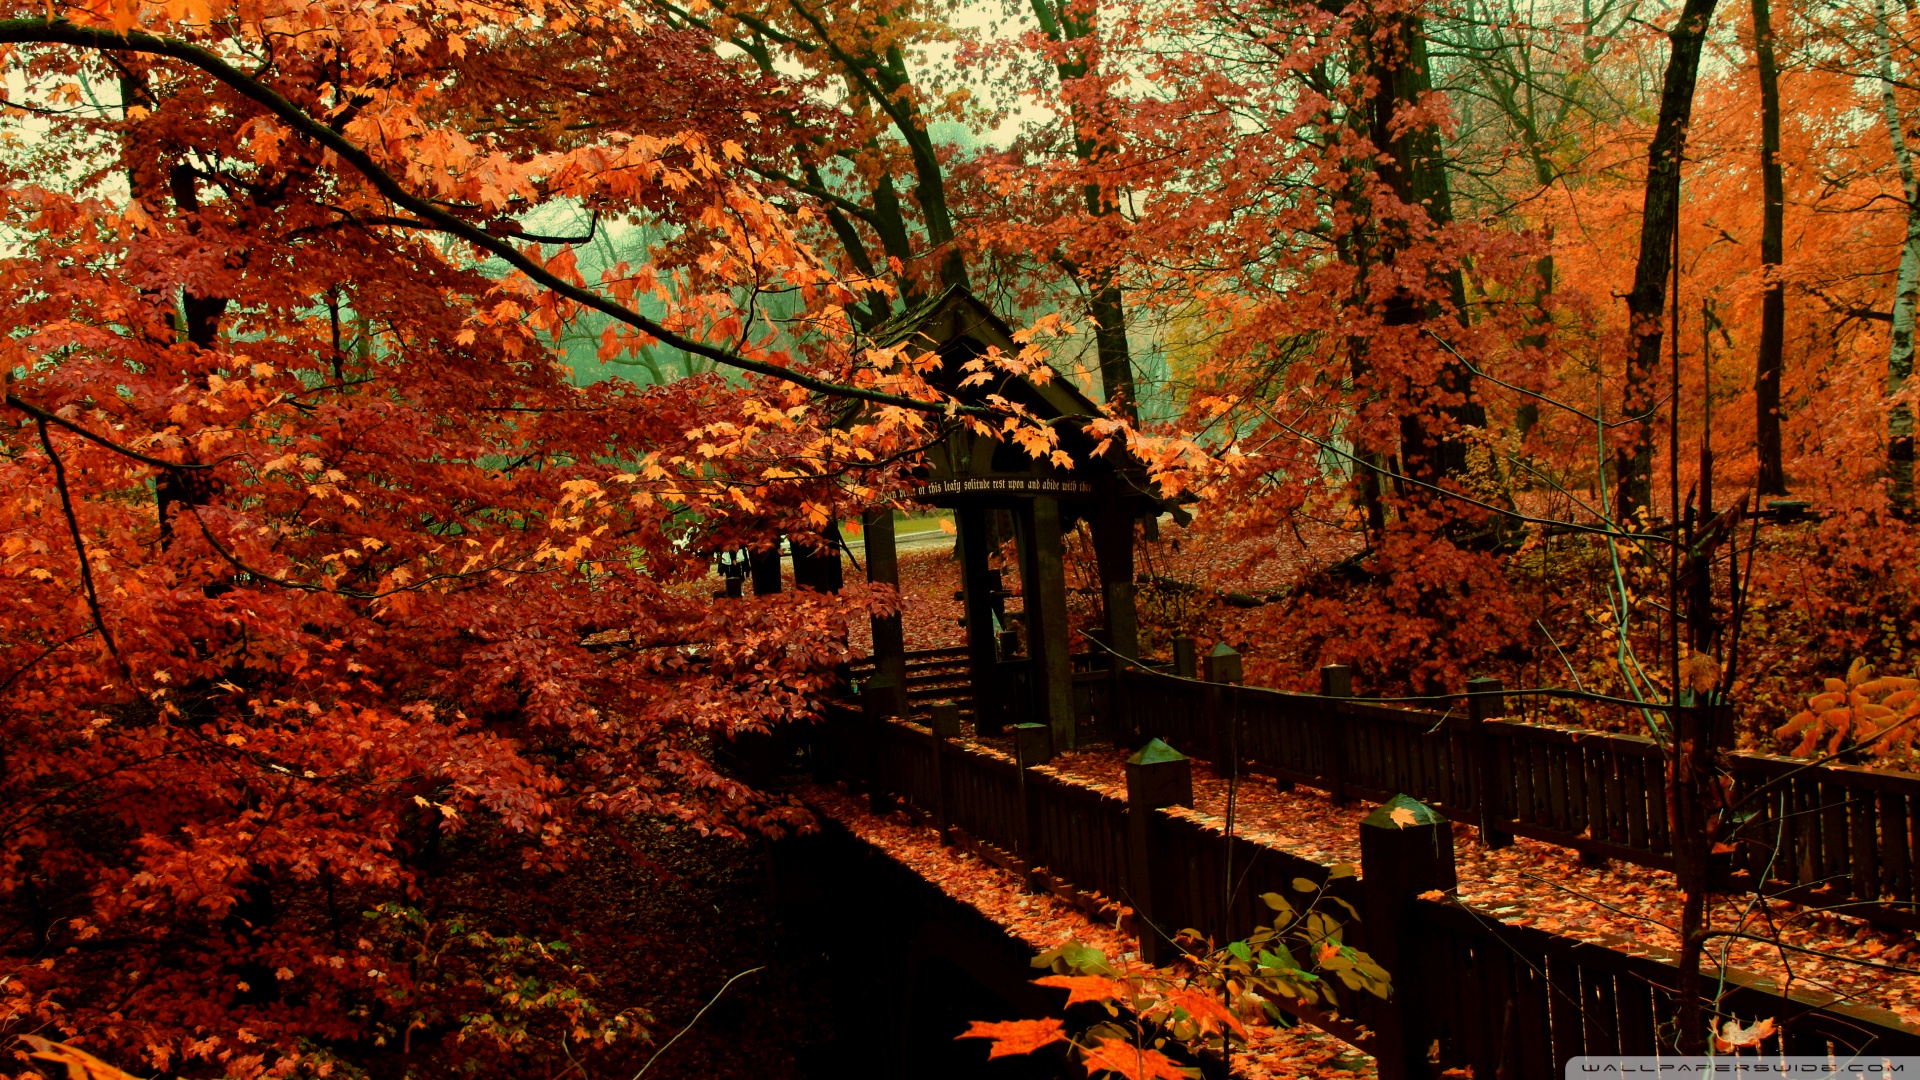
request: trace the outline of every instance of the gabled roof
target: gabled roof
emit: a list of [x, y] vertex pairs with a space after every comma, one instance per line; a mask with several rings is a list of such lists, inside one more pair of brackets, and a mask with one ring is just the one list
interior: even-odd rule
[[976, 354], [953, 348], [954, 344], [969, 338], [982, 347], [998, 347], [1005, 355], [1017, 354], [1023, 346], [1014, 340], [1014, 330], [984, 303], [963, 286], [954, 285], [915, 304], [877, 326], [872, 333], [875, 346], [885, 348], [907, 343], [919, 336], [925, 349], [940, 351], [951, 366], [938, 381], [943, 389], [964, 399], [982, 399], [992, 392], [1019, 403], [1046, 419], [1071, 416], [1093, 418], [1101, 415], [1101, 406], [1055, 369], [1052, 378], [1040, 383], [1024, 377], [1005, 375], [996, 382], [966, 387], [959, 385], [969, 373], [960, 368]]

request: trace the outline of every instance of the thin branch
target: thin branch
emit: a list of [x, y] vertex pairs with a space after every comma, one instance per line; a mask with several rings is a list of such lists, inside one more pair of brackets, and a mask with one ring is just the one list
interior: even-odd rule
[[1634, 541], [1654, 541], [1670, 544], [1677, 542], [1657, 533], [1632, 533], [1529, 515], [1485, 502], [1462, 493], [1378, 466], [1333, 444], [1302, 432], [1276, 417], [1262, 406], [1255, 406], [1267, 419], [1297, 437], [1341, 456], [1382, 476], [1430, 490], [1446, 497], [1464, 502], [1511, 519], [1574, 531]]
[[51, 441], [45, 419], [36, 419], [36, 426], [41, 443], [53, 467], [56, 485], [78, 559], [82, 584], [96, 630], [124, 677], [130, 677], [130, 673], [107, 628], [97, 595], [83, 538], [66, 481], [64, 466]]
[[728, 979], [716, 993], [695, 1015], [686, 1025], [654, 1053], [635, 1075], [634, 1080], [641, 1080], [659, 1057], [692, 1028], [698, 1021], [720, 998], [734, 983], [740, 979], [765, 969], [763, 965], [746, 970]]
[[159, 468], [177, 470], [195, 470], [211, 468], [209, 464], [183, 463], [173, 462], [140, 453], [97, 434], [37, 405], [23, 400], [9, 391], [5, 396], [5, 403], [35, 418], [42, 428], [48, 423], [55, 424], [117, 453]]
[[[195, 522], [214, 551], [237, 571], [266, 583], [293, 590], [341, 596], [348, 599], [374, 601], [405, 592], [416, 591], [438, 581], [463, 579], [485, 576], [507, 568], [511, 563], [504, 562], [473, 571], [434, 574], [395, 588], [379, 592], [367, 592], [291, 580], [252, 568], [226, 547], [215, 537], [195, 507], [190, 507], [194, 512]], [[520, 569], [508, 572], [531, 576], [541, 574], [548, 571]]]
[[211, 51], [188, 42], [137, 31], [119, 33], [57, 19], [27, 18], [0, 21], [0, 43], [42, 43], [167, 56], [194, 66], [258, 104], [296, 130], [325, 147], [369, 181], [387, 199], [444, 232], [492, 254], [553, 293], [629, 325], [670, 346], [734, 368], [785, 381], [819, 393], [929, 413], [993, 414], [991, 409], [952, 402], [936, 402], [833, 382], [767, 361], [745, 357], [684, 336], [590, 290], [560, 278], [504, 240], [494, 236], [408, 190], [363, 149], [315, 119], [279, 93], [231, 65]]
[[76, 640], [87, 635], [92, 630], [85, 630], [49, 645], [33, 658], [27, 661], [0, 683], [0, 694], [3, 694], [12, 687], [15, 682], [40, 662], [55, 652]]

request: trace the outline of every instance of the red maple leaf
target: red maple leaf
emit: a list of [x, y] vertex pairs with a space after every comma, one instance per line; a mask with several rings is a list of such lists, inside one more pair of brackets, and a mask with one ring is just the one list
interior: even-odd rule
[[1126, 984], [1100, 976], [1079, 976], [1051, 975], [1036, 980], [1037, 985], [1067, 989], [1069, 993], [1068, 1006], [1082, 1002], [1097, 1002], [1123, 996], [1127, 990]]
[[1026, 1054], [1066, 1038], [1062, 1022], [1056, 1018], [995, 1022], [973, 1021], [968, 1030], [955, 1038], [985, 1038], [993, 1040], [988, 1058]]
[[1183, 1069], [1171, 1059], [1154, 1049], [1134, 1046], [1122, 1038], [1106, 1037], [1096, 1047], [1088, 1049], [1083, 1062], [1090, 1077], [1102, 1072], [1113, 1074], [1129, 1080], [1188, 1080], [1196, 1074]]
[[1244, 1038], [1245, 1030], [1241, 1023], [1215, 994], [1202, 989], [1187, 989], [1178, 991], [1168, 996], [1167, 1003], [1173, 1007], [1185, 1010], [1203, 1034], [1214, 1031], [1230, 1030]]

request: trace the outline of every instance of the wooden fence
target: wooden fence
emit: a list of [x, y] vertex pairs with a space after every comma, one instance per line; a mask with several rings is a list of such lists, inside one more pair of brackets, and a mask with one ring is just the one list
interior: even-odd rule
[[[1419, 898], [1453, 886], [1452, 824], [1436, 813], [1433, 824], [1404, 829], [1378, 812], [1362, 826], [1360, 875], [1330, 880], [1331, 868], [1286, 850], [1228, 835], [1219, 821], [1191, 810], [1191, 760], [1157, 742], [1130, 758], [1124, 796], [1063, 776], [1043, 765], [1045, 727], [1016, 727], [1015, 758], [960, 741], [958, 710], [934, 708], [930, 726], [834, 707], [821, 727], [812, 760], [818, 773], [864, 786], [881, 808], [903, 800], [942, 830], [944, 836], [1107, 919], [1129, 905], [1144, 957], [1159, 963], [1171, 956], [1166, 934], [1191, 927], [1219, 942], [1240, 938], [1269, 916], [1258, 897], [1268, 891], [1288, 894], [1295, 878], [1306, 878], [1366, 914], [1348, 929], [1350, 942], [1373, 953], [1393, 975], [1396, 993], [1388, 1002], [1344, 992], [1336, 1013], [1293, 1004], [1294, 1011], [1378, 1058], [1384, 1080], [1427, 1077], [1457, 1066], [1494, 1080], [1553, 1076], [1575, 1054], [1671, 1052], [1677, 967], [1670, 956], [1623, 943], [1513, 926], [1459, 901]], [[1797, 1053], [1920, 1053], [1920, 1030], [1890, 1014], [1799, 991], [1785, 996], [1763, 981], [1732, 975], [1718, 981], [1708, 1012], [1747, 1023], [1770, 1016], [1780, 1031], [1767, 1047]], [[1350, 739], [1353, 794], [1379, 792], [1388, 776], [1420, 776], [1445, 784], [1444, 772], [1414, 768], [1428, 742], [1403, 738], [1369, 747]], [[1143, 680], [1129, 685], [1143, 694], [1177, 694], [1166, 681]], [[1215, 716], [1235, 716], [1236, 692], [1212, 699]]]
[[[1497, 844], [1502, 834], [1517, 834], [1571, 847], [1585, 854], [1665, 869], [1675, 867], [1662, 748], [1649, 738], [1479, 717], [1468, 704], [1447, 712], [1405, 709], [1332, 695], [1306, 695], [1232, 684], [1213, 684], [1154, 671], [1130, 670], [1121, 673], [1118, 724], [1138, 737], [1157, 736], [1186, 753], [1221, 765], [1237, 754], [1244, 770], [1325, 789], [1337, 801], [1355, 797], [1378, 801], [1400, 792], [1441, 808], [1456, 820], [1481, 825]], [[1726, 755], [1737, 798], [1756, 814], [1739, 828], [1740, 843], [1721, 857], [1720, 873], [1748, 885], [1908, 929], [1920, 926], [1920, 775], [1736, 752]]]

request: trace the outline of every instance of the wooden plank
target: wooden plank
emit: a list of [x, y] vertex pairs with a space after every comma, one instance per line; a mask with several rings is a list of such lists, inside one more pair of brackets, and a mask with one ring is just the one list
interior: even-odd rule
[[1589, 968], [1581, 968], [1582, 1014], [1584, 1024], [1585, 1052], [1589, 1054], [1619, 1053], [1619, 1024], [1615, 1008], [1615, 976], [1611, 973]]
[[1511, 817], [1519, 795], [1517, 791], [1519, 777], [1515, 770], [1511, 740], [1491, 741], [1493, 752], [1487, 756], [1490, 762], [1491, 776], [1487, 784], [1488, 793], [1492, 800], [1492, 816], [1496, 818]]
[[1789, 880], [1799, 883], [1811, 883], [1819, 880], [1821, 873], [1820, 837], [1817, 799], [1818, 789], [1817, 779], [1810, 775], [1787, 781], [1788, 797], [1787, 803], [1793, 846], [1792, 876]]
[[1620, 1053], [1632, 1055], [1653, 1055], [1656, 1049], [1653, 992], [1648, 984], [1629, 975], [1622, 975], [1616, 981], [1616, 1004], [1619, 1027]]
[[1564, 770], [1557, 768], [1557, 751], [1561, 748], [1556, 744], [1543, 743], [1536, 746], [1535, 759], [1536, 772], [1535, 781], [1537, 823], [1543, 827], [1564, 831], [1559, 810], [1564, 801]]
[[1625, 818], [1625, 804], [1620, 755], [1616, 747], [1609, 743], [1603, 750], [1603, 776], [1607, 840], [1624, 845], [1630, 844]]
[[1581, 1014], [1582, 1004], [1578, 966], [1565, 956], [1557, 955], [1546, 958], [1549, 989], [1553, 1051], [1556, 1064], [1563, 1063], [1571, 1057], [1584, 1053], [1584, 1025]]
[[1548, 821], [1556, 830], [1572, 833], [1578, 830], [1570, 827], [1568, 777], [1567, 763], [1568, 751], [1562, 747], [1542, 747], [1546, 753], [1547, 787], [1551, 816]]
[[1495, 1011], [1495, 1003], [1489, 996], [1485, 970], [1489, 947], [1498, 948], [1497, 943], [1453, 934], [1455, 939], [1454, 964], [1446, 984], [1447, 991], [1456, 997], [1461, 1012], [1459, 1056], [1480, 1072], [1486, 1072], [1486, 1064], [1499, 1033], [1488, 1031], [1489, 1023], [1496, 1023], [1498, 1018], [1490, 1015]]
[[1658, 853], [1668, 853], [1672, 852], [1666, 791], [1664, 762], [1657, 758], [1643, 760], [1642, 769], [1647, 796], [1649, 832], [1649, 849]]
[[1530, 1077], [1550, 1077], [1559, 1071], [1553, 1053], [1550, 1024], [1549, 990], [1547, 981], [1537, 959], [1524, 953], [1514, 953], [1515, 990], [1518, 1007], [1518, 1056], [1507, 1080], [1523, 1080]]
[[1920, 795], [1906, 797], [1909, 826], [1908, 831], [1909, 841], [1907, 866], [1910, 885], [1909, 898], [1916, 906], [1915, 913], [1920, 915]]
[[1627, 846], [1639, 850], [1651, 850], [1648, 798], [1645, 782], [1645, 767], [1643, 759], [1622, 757], [1617, 763], [1621, 772], [1621, 788], [1623, 804], [1623, 814]]
[[1908, 899], [1915, 905], [1914, 912], [1920, 915], [1920, 795], [1906, 797], [1908, 816], [1908, 833], [1909, 843], [1906, 862], [1909, 886]]
[[1673, 1019], [1678, 1016], [1677, 996], [1666, 990], [1655, 988], [1653, 992], [1654, 1014], [1656, 1018], [1655, 1037], [1655, 1052], [1659, 1054], [1670, 1054], [1676, 1052], [1676, 1026]]
[[1603, 840], [1609, 837], [1606, 807], [1606, 751], [1602, 744], [1592, 742], [1582, 747], [1581, 753], [1584, 770], [1581, 805], [1583, 826], [1592, 838]]
[[1503, 1075], [1513, 1075], [1522, 1021], [1518, 1002], [1516, 958], [1493, 942], [1484, 942], [1481, 948], [1489, 1031], [1492, 1037], [1483, 1062], [1476, 1066], [1476, 1075], [1498, 1078]]
[[1850, 875], [1849, 841], [1850, 837], [1847, 817], [1846, 790], [1841, 783], [1823, 778], [1820, 784], [1820, 831], [1821, 853], [1820, 872], [1822, 881], [1844, 884]]
[[1913, 902], [1908, 819], [1904, 797], [1891, 793], [1881, 793], [1877, 796], [1879, 820], [1883, 838], [1882, 881], [1885, 893], [1895, 901]]
[[1877, 801], [1871, 793], [1860, 791], [1849, 792], [1848, 809], [1849, 828], [1850, 882], [1852, 894], [1858, 900], [1874, 901], [1879, 898], [1879, 878], [1877, 852], [1879, 846]]
[[1513, 741], [1513, 756], [1509, 762], [1513, 771], [1513, 821], [1536, 821], [1534, 814], [1534, 749], [1531, 744]]

